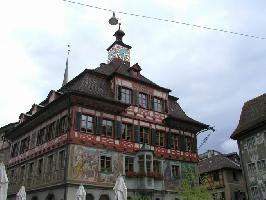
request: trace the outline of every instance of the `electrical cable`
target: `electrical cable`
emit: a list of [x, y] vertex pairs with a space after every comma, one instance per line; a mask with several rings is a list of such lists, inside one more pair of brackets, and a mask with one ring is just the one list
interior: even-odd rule
[[61, 0], [72, 4], [75, 4], [92, 8], [105, 11], [118, 13], [120, 14], [133, 16], [138, 17], [155, 20], [160, 21], [167, 22], [184, 25], [199, 28], [209, 30], [222, 32], [224, 33], [236, 35], [246, 37], [257, 39], [265, 40], [266, 38], [266, 37], [262, 37], [254, 35], [237, 32], [223, 29], [215, 28], [199, 25], [174, 20], [170, 20], [170, 19], [154, 17], [143, 15], [125, 12], [123, 11], [117, 11], [109, 9], [91, 5], [74, 1], [68, 0]]

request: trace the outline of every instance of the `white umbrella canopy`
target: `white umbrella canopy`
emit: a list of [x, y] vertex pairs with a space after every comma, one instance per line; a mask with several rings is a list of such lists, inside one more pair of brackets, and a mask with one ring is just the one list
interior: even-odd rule
[[124, 181], [123, 177], [120, 174], [117, 179], [115, 185], [113, 189], [115, 192], [115, 200], [127, 200], [127, 188]]
[[25, 188], [26, 187], [22, 186], [16, 196], [16, 200], [26, 200], [26, 195]]
[[0, 199], [2, 200], [6, 200], [7, 196], [8, 184], [8, 178], [6, 173], [5, 166], [2, 161], [0, 164]]
[[76, 196], [76, 200], [86, 200], [86, 192], [83, 185], [80, 185], [77, 191]]

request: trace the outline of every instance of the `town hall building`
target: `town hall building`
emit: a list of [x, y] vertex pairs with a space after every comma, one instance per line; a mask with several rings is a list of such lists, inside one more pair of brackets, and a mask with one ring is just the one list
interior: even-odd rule
[[130, 60], [130, 46], [123, 43], [122, 39], [125, 34], [120, 28], [115, 33], [116, 40], [108, 49], [108, 63], [101, 63], [97, 69], [86, 69], [69, 82], [65, 81], [62, 87], [58, 91], [51, 90], [46, 99], [39, 104], [33, 104], [28, 112], [20, 114], [19, 121], [13, 128], [5, 133], [5, 138], [10, 144], [10, 156], [7, 166], [9, 181], [8, 199], [15, 199], [16, 194], [21, 186], [25, 186], [28, 200], [73, 200], [79, 185], [83, 184], [87, 194], [86, 200], [107, 200], [114, 199], [113, 187], [117, 177], [123, 175], [128, 191], [128, 200], [137, 194], [149, 197], [154, 200], [163, 200], [181, 199], [176, 192], [187, 170], [197, 170], [198, 157], [197, 150], [197, 136], [200, 131], [206, 130], [210, 127], [187, 116], [178, 103], [178, 98], [170, 95], [171, 90], [156, 84], [141, 74], [142, 67], [138, 63], [131, 65]]

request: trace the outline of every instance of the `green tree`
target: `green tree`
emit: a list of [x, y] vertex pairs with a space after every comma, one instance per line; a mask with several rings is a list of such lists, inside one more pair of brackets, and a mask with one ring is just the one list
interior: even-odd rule
[[191, 168], [190, 168], [185, 171], [184, 176], [182, 180], [181, 185], [177, 190], [178, 194], [184, 199], [182, 200], [210, 200], [212, 199], [210, 194], [207, 188], [207, 177], [205, 177], [201, 178], [201, 184], [199, 184], [199, 178], [196, 174], [194, 170]]

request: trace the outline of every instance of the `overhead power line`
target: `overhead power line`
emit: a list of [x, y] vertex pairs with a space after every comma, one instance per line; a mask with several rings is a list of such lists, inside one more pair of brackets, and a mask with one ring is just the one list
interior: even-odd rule
[[75, 4], [92, 8], [105, 11], [118, 13], [121, 14], [138, 17], [149, 19], [166, 22], [184, 25], [201, 29], [216, 31], [234, 35], [252, 38], [257, 39], [265, 40], [266, 38], [266, 37], [262, 37], [254, 35], [237, 32], [223, 29], [215, 28], [199, 25], [174, 20], [170, 20], [170, 19], [154, 17], [143, 15], [125, 12], [123, 11], [116, 11], [114, 10], [101, 7], [78, 2], [69, 0], [62, 0], [64, 1], [73, 4]]

